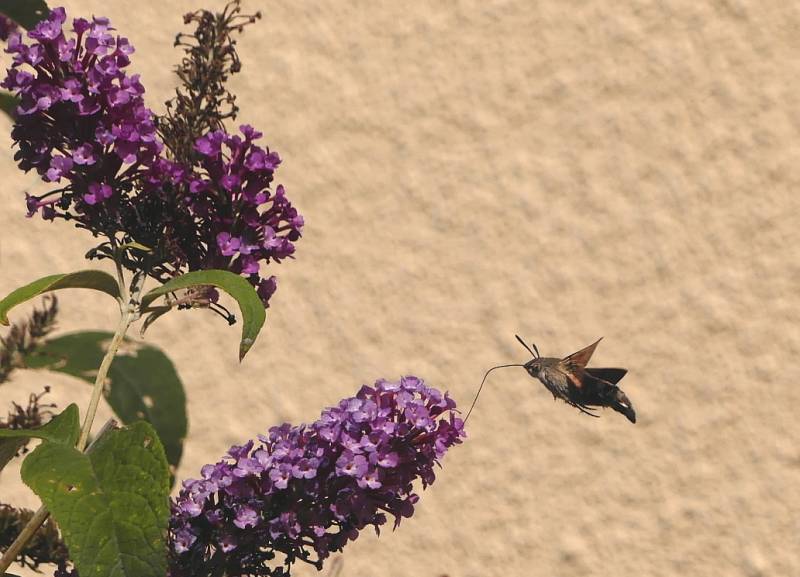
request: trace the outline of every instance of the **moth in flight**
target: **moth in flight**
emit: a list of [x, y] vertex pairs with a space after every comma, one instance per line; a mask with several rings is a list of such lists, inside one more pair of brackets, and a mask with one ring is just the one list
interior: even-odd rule
[[585, 348], [563, 358], [555, 358], [541, 357], [535, 344], [530, 347], [516, 334], [517, 339], [531, 354], [533, 358], [525, 364], [512, 364], [493, 367], [487, 371], [465, 419], [466, 423], [488, 375], [493, 369], [518, 366], [524, 368], [528, 373], [542, 382], [555, 398], [559, 398], [588, 415], [598, 417], [594, 411], [599, 407], [609, 407], [622, 414], [632, 423], [636, 423], [636, 414], [632, 404], [626, 395], [616, 384], [628, 373], [625, 368], [590, 368], [586, 367], [596, 347], [602, 338]]

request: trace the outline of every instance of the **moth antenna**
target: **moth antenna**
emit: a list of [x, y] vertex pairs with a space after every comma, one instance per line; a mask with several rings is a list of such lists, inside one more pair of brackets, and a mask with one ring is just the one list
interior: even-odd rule
[[[523, 341], [519, 335], [515, 335], [516, 339], [521, 343], [526, 350], [528, 350], [534, 358], [538, 358], [538, 354], [535, 354], [531, 348]], [[535, 349], [535, 344], [534, 347]]]
[[535, 358], [540, 358], [540, 355], [537, 347], [534, 342], [533, 344], [532, 342], [532, 346], [536, 354], [535, 353]]
[[487, 370], [479, 387], [471, 405], [464, 420], [465, 425], [475, 405], [484, 385], [489, 373], [496, 369], [500, 368], [515, 367], [523, 367], [526, 365], [518, 364], [509, 364], [505, 365], [501, 365], [493, 367]]

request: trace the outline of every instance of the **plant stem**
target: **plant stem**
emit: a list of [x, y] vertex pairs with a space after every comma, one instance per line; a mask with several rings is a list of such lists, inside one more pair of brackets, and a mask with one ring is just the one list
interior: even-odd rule
[[121, 343], [124, 338], [128, 328], [134, 319], [135, 310], [130, 304], [126, 304], [123, 309], [119, 324], [98, 370], [89, 404], [76, 448], [81, 452], [85, 448], [92, 425], [96, 414], [100, 398], [102, 394], [107, 374], [115, 355], [118, 350]]
[[134, 276], [129, 299], [123, 306], [120, 321], [111, 342], [98, 370], [89, 404], [76, 448], [81, 452], [85, 448], [102, 394], [106, 377], [115, 356], [131, 323], [138, 319], [140, 315], [138, 301], [146, 275], [140, 273]]
[[128, 300], [127, 288], [125, 284], [124, 275], [122, 268], [122, 266], [119, 262], [115, 260], [116, 264], [118, 283], [120, 287], [121, 297], [121, 301], [124, 305]]
[[[49, 512], [44, 504], [35, 513], [14, 541], [5, 552], [0, 560], [0, 576], [4, 575], [9, 566], [12, 564], [28, 542], [49, 516]], [[109, 431], [116, 427], [117, 422], [111, 418], [104, 426], [86, 452], [90, 453], [95, 443], [105, 435]]]
[[[86, 447], [109, 369], [131, 323], [140, 317], [139, 298], [147, 275], [141, 272], [135, 275], [128, 294], [123, 284], [119, 287], [122, 293], [130, 295], [121, 302], [121, 317], [115, 333], [98, 370], [89, 404], [76, 447], [77, 450], [83, 452]], [[23, 529], [20, 534], [0, 559], [0, 576], [4, 575], [6, 570], [49, 515], [47, 508], [43, 504]], [[123, 280], [121, 267], [118, 266], [118, 275], [121, 282]], [[102, 433], [106, 433], [107, 427], [104, 427]]]
[[120, 302], [123, 307], [129, 302], [128, 291], [125, 281], [120, 251], [115, 236], [111, 235], [109, 237], [114, 253], [114, 259], [117, 276], [118, 284], [120, 288]]
[[14, 561], [28, 542], [48, 517], [49, 512], [43, 504], [35, 513], [14, 541], [5, 552], [0, 560], [0, 575], [5, 575], [5, 571]]

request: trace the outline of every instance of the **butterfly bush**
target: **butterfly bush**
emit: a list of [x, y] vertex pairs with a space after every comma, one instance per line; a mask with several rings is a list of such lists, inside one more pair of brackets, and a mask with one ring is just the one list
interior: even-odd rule
[[263, 135], [250, 126], [244, 125], [239, 128], [242, 136], [229, 134], [219, 129], [197, 139], [195, 146], [198, 157], [197, 167], [191, 172], [183, 172], [176, 164], [162, 163], [154, 170], [150, 190], [157, 194], [166, 190], [162, 175], [167, 174], [183, 205], [169, 230], [175, 259], [172, 265], [177, 268], [185, 263], [190, 270], [217, 268], [225, 268], [248, 277], [266, 305], [277, 287], [274, 275], [263, 279], [259, 274], [262, 265], [292, 256], [295, 250], [294, 242], [300, 238], [303, 218], [287, 199], [284, 187], [279, 184], [273, 193], [268, 187], [281, 160], [277, 153], [253, 144]]
[[[323, 411], [319, 420], [310, 425], [272, 427], [269, 434], [230, 449], [225, 460], [202, 467], [200, 479], [184, 481], [181, 492], [173, 502], [170, 529], [170, 577], [184, 577], [216, 574], [237, 575], [285, 575], [295, 559], [303, 560], [321, 568], [323, 560], [332, 552], [341, 551], [346, 543], [357, 538], [361, 530], [371, 525], [378, 534], [390, 515], [396, 529], [402, 518], [410, 517], [419, 498], [411, 483], [420, 478], [423, 489], [435, 481], [434, 469], [450, 447], [461, 442], [465, 436], [462, 419], [455, 416], [455, 401], [411, 375], [396, 382], [380, 380], [372, 386], [363, 386], [357, 395]], [[270, 568], [270, 562], [280, 555], [284, 566]]]
[[[108, 18], [75, 19], [65, 34], [66, 12], [57, 7], [27, 35], [31, 42], [26, 44], [19, 33], [12, 33], [5, 51], [13, 55], [13, 63], [1, 85], [15, 92], [20, 101], [12, 134], [19, 167], [26, 171], [34, 170], [55, 188], [42, 195], [27, 195], [28, 217], [38, 213], [46, 220], [62, 218], [109, 240], [92, 255], [119, 258], [110, 248], [135, 245], [147, 251], [122, 258], [122, 265], [134, 271], [143, 270], [163, 282], [188, 270], [227, 269], [246, 277], [257, 290], [265, 306], [276, 289], [275, 276], [261, 276], [261, 266], [293, 256], [304, 220], [288, 199], [282, 185], [269, 189], [281, 159], [277, 153], [253, 144], [262, 135], [250, 126], [241, 126], [240, 134], [229, 134], [222, 128], [194, 136], [194, 154], [189, 158], [174, 159], [158, 134], [158, 119], [144, 103], [144, 88], [138, 75], [126, 73], [134, 48], [127, 39], [114, 34]], [[216, 300], [216, 292], [209, 292], [212, 301]]]
[[25, 172], [34, 168], [46, 182], [59, 184], [58, 188], [40, 197], [28, 196], [27, 203], [30, 216], [40, 210], [45, 219], [74, 217], [88, 229], [99, 232], [109, 232], [122, 203], [133, 188], [141, 167], [153, 165], [163, 147], [157, 138], [153, 114], [143, 103], [144, 89], [138, 75], [128, 76], [124, 69], [128, 66], [134, 49], [127, 39], [113, 35], [108, 19], [95, 17], [92, 22], [79, 18], [73, 20], [70, 39], [64, 35], [65, 10], [57, 7], [27, 35], [33, 42], [27, 46], [19, 33], [11, 34], [5, 51], [13, 55], [13, 63], [2, 83], [2, 87], [15, 91], [21, 102], [17, 108], [12, 137], [19, 149], [14, 158]]

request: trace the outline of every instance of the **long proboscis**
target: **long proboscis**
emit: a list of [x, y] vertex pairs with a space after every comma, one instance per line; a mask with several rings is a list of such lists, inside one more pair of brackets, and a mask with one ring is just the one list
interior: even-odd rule
[[502, 368], [515, 367], [523, 367], [526, 365], [520, 364], [507, 364], [493, 367], [487, 370], [477, 391], [469, 410], [464, 420], [465, 425], [475, 405], [484, 385], [489, 373], [496, 369]]

